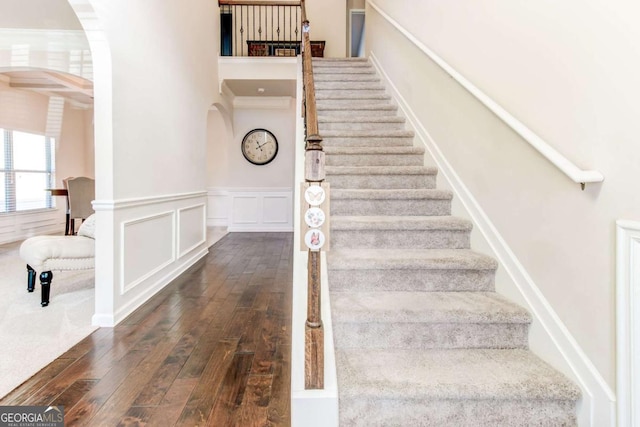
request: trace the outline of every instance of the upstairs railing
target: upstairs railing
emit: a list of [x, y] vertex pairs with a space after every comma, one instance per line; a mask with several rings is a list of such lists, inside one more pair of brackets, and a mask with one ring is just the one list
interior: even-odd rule
[[301, 11], [300, 1], [265, 1], [253, 0], [249, 1], [235, 0], [219, 0], [221, 39], [220, 56], [296, 56], [300, 53]]
[[302, 50], [303, 84], [304, 91], [303, 110], [305, 126], [305, 195], [302, 199], [305, 221], [302, 225], [305, 243], [308, 250], [308, 275], [307, 318], [305, 326], [305, 389], [324, 389], [324, 333], [321, 312], [321, 249], [328, 246], [328, 224], [325, 220], [328, 216], [328, 186], [325, 182], [324, 155], [321, 137], [318, 130], [318, 120], [317, 116], [310, 35], [310, 24], [306, 14], [305, 1], [301, 2], [302, 18]]

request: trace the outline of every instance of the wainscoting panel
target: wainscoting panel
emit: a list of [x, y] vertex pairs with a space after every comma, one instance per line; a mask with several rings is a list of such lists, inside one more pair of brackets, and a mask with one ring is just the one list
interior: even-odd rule
[[232, 224], [240, 226], [247, 224], [252, 225], [258, 224], [259, 211], [259, 197], [256, 195], [233, 195], [231, 199], [231, 212]]
[[617, 224], [617, 246], [616, 273], [617, 279], [616, 288], [617, 358], [617, 420], [619, 426], [640, 427], [640, 379], [638, 374], [640, 370], [640, 222], [636, 222], [620, 220]]
[[263, 222], [266, 224], [273, 224], [286, 225], [291, 222], [291, 196], [284, 195], [278, 196], [274, 195], [272, 196], [265, 196], [263, 199]]
[[60, 209], [49, 209], [30, 212], [4, 214], [0, 216], [0, 244], [21, 240], [37, 235], [50, 234], [63, 234], [64, 230], [64, 212]]
[[208, 192], [208, 209], [207, 226], [227, 226], [230, 232], [257, 232], [264, 231], [291, 232], [293, 228], [293, 219], [292, 188], [210, 188]]
[[176, 235], [174, 210], [123, 222], [121, 226], [122, 243], [121, 254], [121, 296], [151, 276], [176, 260], [174, 245]]
[[229, 199], [229, 194], [227, 191], [219, 190], [209, 190], [207, 196], [207, 226], [228, 226]]
[[204, 203], [190, 207], [184, 208], [178, 210], [178, 243], [177, 245], [179, 253], [178, 258], [181, 258], [194, 249], [206, 242], [206, 216]]

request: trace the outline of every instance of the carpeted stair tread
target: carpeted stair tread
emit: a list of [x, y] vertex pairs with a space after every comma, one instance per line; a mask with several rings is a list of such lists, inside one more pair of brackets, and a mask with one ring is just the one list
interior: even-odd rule
[[388, 112], [390, 114], [395, 114], [397, 111], [397, 106], [386, 102], [373, 102], [368, 104], [359, 106], [343, 105], [334, 105], [329, 103], [325, 105], [319, 103], [316, 109], [324, 114], [340, 112], [340, 117], [344, 117], [345, 114], [353, 114], [364, 115], [362, 114], [370, 115], [371, 112], [380, 111]]
[[351, 123], [355, 122], [366, 123], [405, 123], [405, 118], [398, 116], [371, 116], [367, 115], [359, 116], [355, 116], [351, 115], [347, 116], [328, 116], [318, 115], [318, 124], [329, 123]]
[[424, 154], [424, 148], [413, 146], [392, 146], [388, 147], [384, 146], [364, 147], [334, 146], [324, 147], [325, 154], [330, 155], [392, 155], [415, 154]]
[[350, 66], [342, 67], [332, 67], [314, 66], [314, 78], [316, 75], [329, 74], [375, 74], [375, 69], [372, 67], [363, 66], [359, 66], [352, 64], [347, 64]]
[[367, 292], [356, 292], [343, 291], [333, 293], [331, 301], [333, 313], [333, 324], [345, 322], [368, 323], [390, 323], [394, 322], [411, 323], [494, 323], [498, 322], [521, 323], [530, 323], [531, 317], [527, 311], [494, 292], [409, 292], [403, 291]]
[[529, 351], [521, 349], [458, 349], [436, 350], [391, 349], [381, 350], [338, 349], [336, 355], [341, 398], [371, 399], [410, 399], [414, 400], [435, 399], [472, 399], [493, 400], [500, 399], [511, 400], [524, 399], [545, 401], [550, 400], [577, 400], [580, 395], [579, 389], [559, 373]]
[[331, 197], [332, 201], [343, 199], [354, 200], [397, 200], [412, 199], [417, 200], [422, 199], [445, 200], [451, 200], [453, 196], [451, 191], [435, 189], [395, 189], [391, 190], [387, 189], [331, 189]]
[[437, 168], [426, 166], [364, 166], [360, 167], [338, 166], [326, 166], [326, 175], [437, 175]]
[[349, 59], [345, 58], [315, 58], [311, 61], [314, 67], [371, 67], [371, 65], [366, 59], [362, 58]]
[[322, 74], [314, 74], [314, 83], [325, 82], [379, 82], [380, 80], [377, 74], [372, 73], [370, 74], [334, 74], [330, 73]]
[[375, 229], [375, 230], [406, 231], [437, 230], [471, 231], [472, 227], [472, 223], [466, 219], [450, 216], [333, 216], [331, 219], [331, 227], [332, 231], [346, 230], [359, 230], [361, 231]]
[[391, 97], [383, 90], [334, 90], [316, 91], [316, 101], [333, 100], [361, 101], [366, 100], [387, 100]]
[[467, 249], [333, 249], [327, 253], [328, 266], [329, 270], [394, 270], [411, 269], [464, 270], [496, 270], [497, 262], [492, 258], [483, 254]]
[[384, 90], [385, 88], [383, 84], [378, 81], [374, 80], [358, 81], [315, 81], [315, 88], [317, 92], [321, 91], [340, 90]]
[[384, 137], [407, 138], [413, 138], [415, 134], [413, 131], [407, 130], [397, 130], [375, 131], [360, 130], [356, 131], [350, 130], [328, 130], [322, 133], [323, 138], [341, 137], [358, 138], [380, 138]]

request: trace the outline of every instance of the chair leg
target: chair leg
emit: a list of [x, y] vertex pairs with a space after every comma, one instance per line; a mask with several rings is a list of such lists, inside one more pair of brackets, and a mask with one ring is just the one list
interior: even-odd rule
[[26, 267], [28, 272], [27, 288], [28, 292], [33, 292], [35, 287], [36, 273], [36, 272], [28, 263]]
[[40, 274], [41, 290], [41, 307], [45, 307], [49, 304], [50, 294], [50, 287], [53, 276], [52, 271], [46, 271]]

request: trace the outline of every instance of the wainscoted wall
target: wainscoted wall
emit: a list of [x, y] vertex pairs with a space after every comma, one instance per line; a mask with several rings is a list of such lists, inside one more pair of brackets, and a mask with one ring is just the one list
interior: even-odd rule
[[167, 196], [121, 200], [113, 202], [101, 201], [93, 202], [97, 215], [96, 244], [97, 256], [103, 251], [112, 254], [113, 265], [98, 264], [96, 268], [96, 312], [92, 323], [101, 326], [114, 326], [180, 274], [206, 255], [206, 192], [195, 192]]
[[292, 188], [209, 188], [208, 193], [208, 211], [207, 226], [227, 226], [230, 232], [237, 232], [241, 231], [252, 232], [262, 231], [285, 232], [293, 232], [293, 219]]
[[616, 261], [616, 308], [617, 352], [617, 426], [640, 426], [640, 380], [638, 376], [640, 369], [640, 222], [623, 220], [617, 220], [616, 225], [617, 242]]

